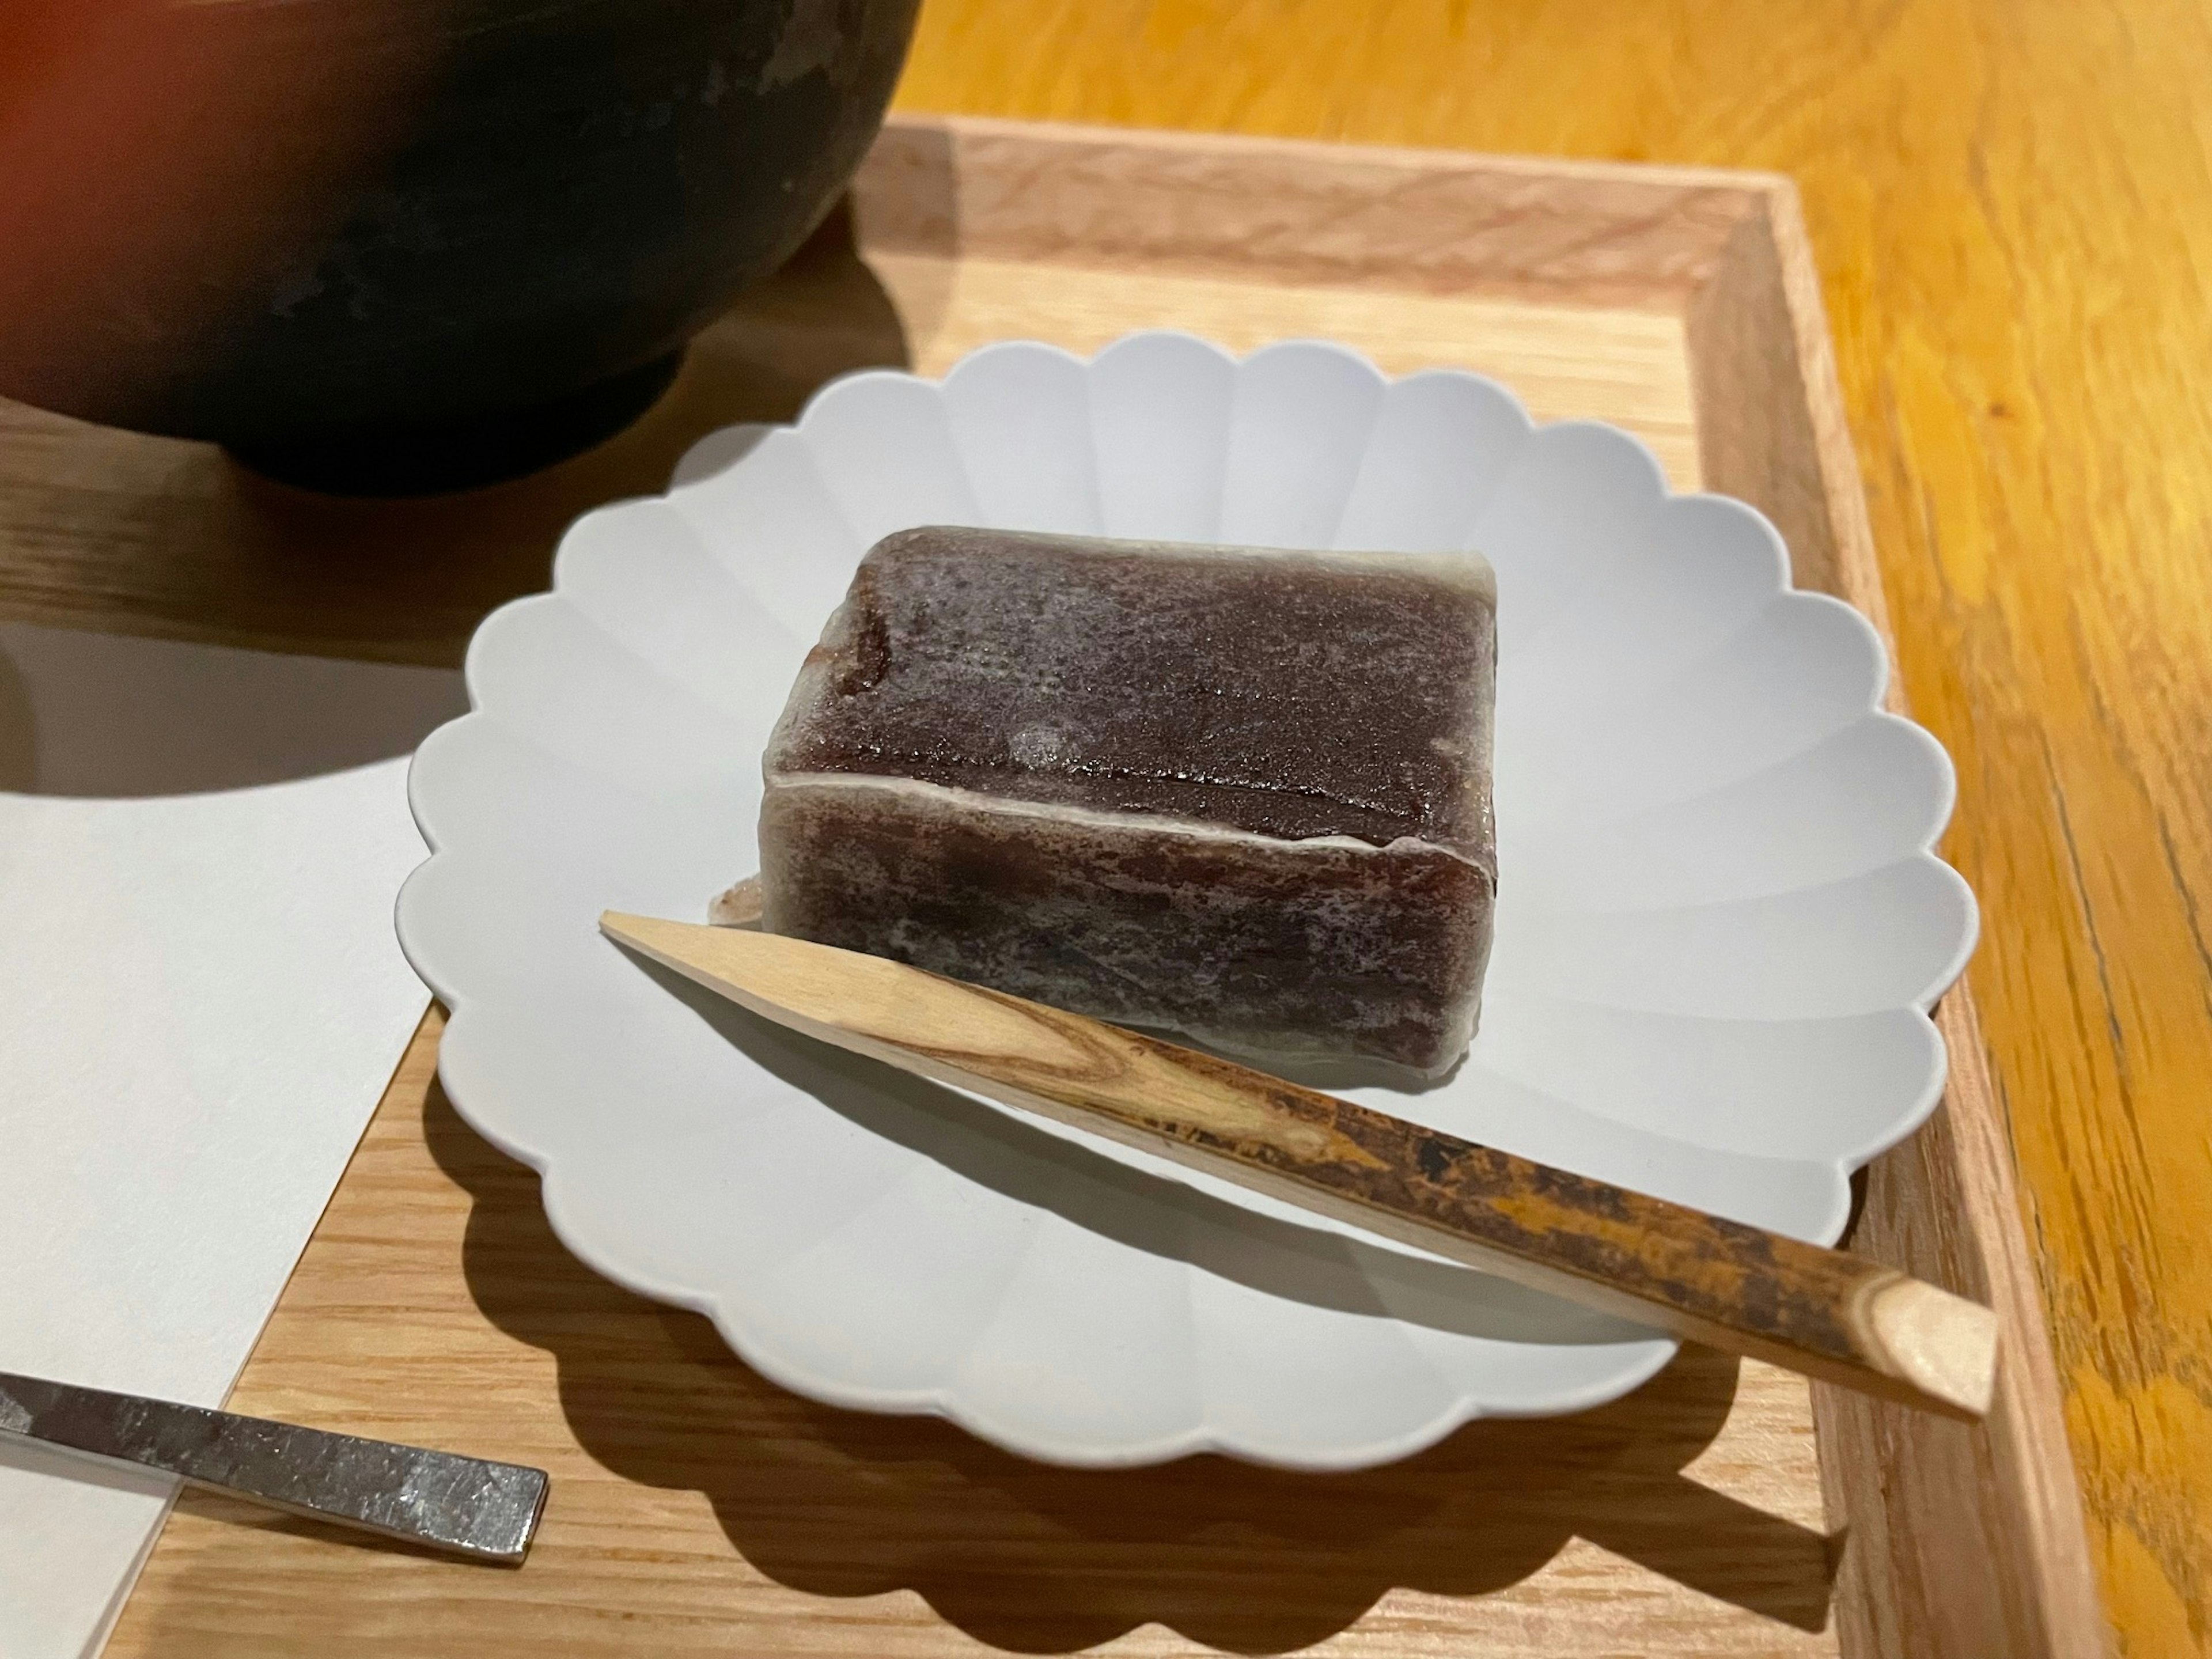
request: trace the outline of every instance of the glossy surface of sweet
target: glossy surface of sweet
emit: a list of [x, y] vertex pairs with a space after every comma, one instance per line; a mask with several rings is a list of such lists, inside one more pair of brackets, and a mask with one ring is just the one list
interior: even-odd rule
[[1486, 856], [1495, 607], [1488, 567], [1474, 557], [1291, 553], [927, 527], [885, 538], [860, 568], [770, 759], [773, 770], [898, 776], [1018, 799], [1207, 823], [1281, 840], [1347, 835], [1378, 846], [1409, 836]]
[[1175, 1029], [1261, 1055], [1375, 1059], [1434, 1072], [1455, 1061], [1472, 1031], [1496, 888], [1489, 787], [1496, 610], [1488, 567], [1472, 556], [1323, 555], [925, 527], [887, 537], [869, 556], [802, 673], [768, 753], [760, 845], [769, 927], [897, 959], [1103, 1018]]

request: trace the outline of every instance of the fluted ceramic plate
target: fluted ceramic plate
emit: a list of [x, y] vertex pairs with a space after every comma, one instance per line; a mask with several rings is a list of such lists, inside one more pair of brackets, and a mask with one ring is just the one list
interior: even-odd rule
[[1468, 1138], [1809, 1240], [1838, 1236], [1853, 1169], [1912, 1131], [1939, 1098], [1945, 1057], [1926, 1011], [1965, 962], [1977, 925], [1971, 893], [1932, 851], [1954, 793], [1945, 754], [1922, 729], [1880, 710], [1885, 654], [1868, 623], [1834, 599], [1791, 591], [1777, 532], [1735, 501], [1670, 495], [1650, 453], [1620, 429], [1582, 422], [1537, 428], [1497, 383], [1455, 371], [1388, 380], [1349, 349], [1291, 342], [1237, 360], [1188, 336], [1132, 336], [1087, 362], [1033, 343], [986, 347], [937, 381], [868, 372], [826, 387], [793, 428], [719, 434], [690, 457], [669, 494], [592, 513], [563, 538], [550, 592], [505, 606], [478, 631], [466, 663], [473, 711], [425, 743], [411, 776], [415, 810], [434, 852], [402, 895], [398, 927], [410, 959], [452, 1010], [441, 1067], [455, 1106], [483, 1134], [541, 1171], [549, 1216], [569, 1249], [616, 1281], [706, 1313], [753, 1366], [805, 1395], [859, 1408], [942, 1413], [1011, 1449], [1066, 1463], [1134, 1464], [1205, 1449], [1301, 1468], [1349, 1468], [1403, 1455], [1474, 1416], [1563, 1413], [1625, 1394], [1667, 1362], [1670, 1340], [807, 1043], [655, 972], [598, 936], [602, 908], [701, 920], [712, 894], [755, 866], [761, 750], [801, 659], [869, 544], [897, 527], [946, 522], [1296, 548], [1484, 551], [1500, 586], [1495, 796], [1501, 887], [1480, 1037], [1449, 1081], [1422, 1092], [1350, 1090], [1366, 1103]]

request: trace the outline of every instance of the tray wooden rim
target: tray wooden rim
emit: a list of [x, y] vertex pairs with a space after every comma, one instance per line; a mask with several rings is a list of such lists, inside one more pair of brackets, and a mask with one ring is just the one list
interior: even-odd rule
[[[884, 251], [1103, 265], [1133, 260], [1194, 272], [1235, 269], [1261, 279], [1672, 310], [1684, 319], [1708, 487], [1753, 501], [1777, 522], [1792, 549], [1801, 583], [1843, 596], [1893, 637], [1814, 261], [1793, 182], [1770, 173], [957, 118], [896, 116], [854, 188], [861, 244]], [[2039, 1296], [2021, 1218], [2009, 1145], [1966, 984], [1939, 1011], [1954, 1068], [1946, 1104], [1929, 1129], [1871, 1169], [1856, 1247], [1993, 1303], [2006, 1330], [1998, 1411], [1975, 1431], [1818, 1388], [1814, 1403], [1826, 1502], [1850, 1538], [1837, 1584], [1837, 1617], [1845, 1652], [1979, 1653], [2088, 1654], [2108, 1646]], [[933, 167], [957, 181], [957, 203], [911, 189]], [[1207, 224], [1176, 213], [1196, 179], [1210, 186]], [[1992, 1563], [1994, 1601], [1956, 1595], [1961, 1581]], [[1310, 252], [1285, 264], [1282, 246], [1304, 228]], [[0, 609], [36, 617], [40, 608], [0, 594]], [[146, 631], [184, 631], [150, 617]]]

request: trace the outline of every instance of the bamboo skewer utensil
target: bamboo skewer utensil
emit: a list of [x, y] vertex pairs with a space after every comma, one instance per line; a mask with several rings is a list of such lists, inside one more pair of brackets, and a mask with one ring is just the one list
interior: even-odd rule
[[[1692, 1340], [1918, 1407], [1976, 1420], [1990, 1408], [1997, 1355], [1996, 1319], [1989, 1309], [1881, 1265], [1481, 1146], [1200, 1053], [1074, 1014], [877, 957], [729, 926], [703, 927], [609, 912], [599, 921], [606, 935], [777, 1024], [902, 1069], [1158, 1154], [1322, 1215]], [[743, 884], [717, 905], [718, 920], [744, 920], [748, 895]]]

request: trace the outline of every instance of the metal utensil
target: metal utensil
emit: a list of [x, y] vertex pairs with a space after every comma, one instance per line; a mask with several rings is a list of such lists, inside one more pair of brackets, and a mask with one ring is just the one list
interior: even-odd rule
[[185, 1481], [284, 1511], [362, 1529], [484, 1561], [519, 1565], [528, 1551], [548, 1491], [548, 1476], [537, 1469], [237, 1415], [225, 1412], [0, 1372], [0, 1440], [20, 1439], [99, 1459], [171, 1474]]

